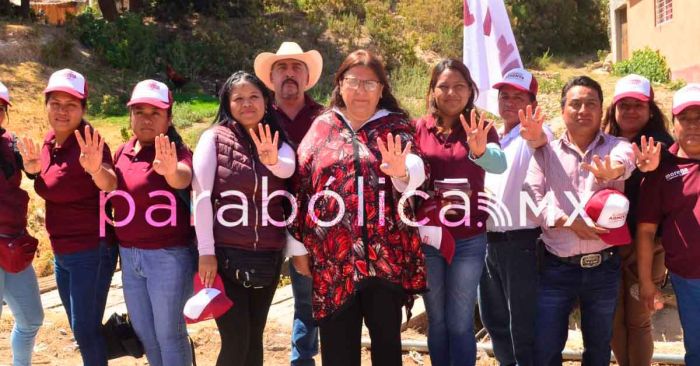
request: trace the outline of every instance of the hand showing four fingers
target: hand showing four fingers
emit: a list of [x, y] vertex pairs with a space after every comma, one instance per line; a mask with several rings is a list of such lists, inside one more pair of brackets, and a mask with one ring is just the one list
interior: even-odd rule
[[386, 145], [378, 136], [377, 142], [382, 158], [382, 162], [379, 168], [387, 175], [396, 178], [407, 178], [406, 157], [410, 152], [412, 144], [409, 140], [403, 150], [401, 148], [402, 143], [399, 135], [393, 136], [393, 133], [388, 133]]
[[31, 139], [25, 137], [18, 143], [18, 147], [23, 163], [24, 169], [27, 173], [32, 174], [36, 174], [40, 172], [41, 168], [41, 149], [38, 143], [34, 143]]
[[527, 141], [535, 141], [542, 138], [543, 134], [543, 125], [545, 118], [544, 114], [539, 106], [535, 108], [534, 113], [531, 105], [527, 105], [525, 112], [522, 109], [518, 111], [519, 120], [521, 125], [520, 132], [521, 137]]
[[607, 182], [619, 178], [621, 174], [619, 170], [620, 164], [616, 163], [614, 164], [612, 163], [610, 155], [606, 155], [602, 161], [598, 155], [594, 155], [592, 159], [593, 164], [581, 163], [581, 167], [591, 172], [595, 177], [597, 181], [602, 182]]
[[660, 162], [661, 145], [660, 141], [655, 143], [653, 136], [647, 140], [646, 136], [641, 136], [641, 148], [635, 143], [633, 143], [633, 148], [636, 160], [636, 164], [639, 170], [643, 172], [647, 172], [655, 170], [658, 166]]
[[84, 140], [77, 128], [74, 132], [81, 151], [79, 162], [80, 164], [86, 172], [92, 175], [98, 173], [102, 166], [103, 155], [105, 140], [98, 135], [100, 134], [96, 131], [92, 132], [91, 126], [85, 126], [84, 132], [85, 138]]
[[479, 157], [483, 155], [486, 149], [486, 146], [488, 142], [488, 134], [494, 123], [493, 121], [489, 122], [485, 125], [485, 113], [482, 112], [477, 123], [476, 110], [472, 109], [470, 117], [470, 123], [467, 122], [463, 115], [460, 115], [460, 121], [467, 135], [467, 142], [472, 156]]
[[270, 126], [268, 125], [258, 124], [258, 129], [259, 137], [252, 128], [249, 131], [257, 150], [260, 161], [266, 165], [275, 165], [278, 161], [278, 148], [279, 132], [275, 132], [273, 137], [271, 133]]

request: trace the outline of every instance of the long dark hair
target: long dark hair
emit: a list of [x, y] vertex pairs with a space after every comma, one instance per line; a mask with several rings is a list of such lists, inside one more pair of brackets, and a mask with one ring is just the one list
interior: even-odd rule
[[256, 76], [244, 71], [237, 71], [230, 76], [223, 85], [219, 93], [219, 109], [211, 125], [224, 125], [231, 122], [236, 122], [230, 110], [230, 97], [233, 87], [241, 83], [248, 82], [257, 88], [261, 93], [264, 99], [265, 105], [265, 112], [261, 122], [270, 126], [271, 133], [279, 132], [279, 141], [288, 143], [288, 139], [284, 130], [277, 119], [273, 111], [273, 99], [270, 92], [262, 81]]
[[[471, 111], [474, 107], [474, 102], [478, 97], [478, 87], [472, 78], [469, 70], [462, 61], [455, 59], [442, 59], [434, 66], [431, 72], [431, 77], [426, 97], [426, 103], [427, 113], [433, 116], [437, 123], [441, 122], [435, 97], [433, 91], [441, 74], [447, 70], [454, 70], [461, 74], [471, 90], [471, 94], [462, 113], [465, 119], [469, 120]], [[461, 123], [457, 123], [456, 128], [462, 128]]]
[[[653, 99], [648, 101], [650, 115], [649, 119], [637, 136], [653, 134], [668, 135], [668, 119]], [[602, 130], [614, 136], [621, 136], [622, 132], [615, 115], [615, 110], [617, 103], [611, 103], [606, 110], [602, 125]]]
[[344, 78], [347, 71], [356, 66], [364, 66], [370, 68], [376, 75], [379, 81], [383, 86], [382, 95], [378, 103], [378, 107], [408, 117], [408, 113], [401, 107], [398, 101], [393, 95], [387, 74], [385, 68], [381, 59], [370, 51], [361, 49], [353, 52], [347, 56], [335, 74], [333, 82], [333, 88], [330, 103], [330, 107], [344, 108], [345, 104], [340, 93], [340, 83]]

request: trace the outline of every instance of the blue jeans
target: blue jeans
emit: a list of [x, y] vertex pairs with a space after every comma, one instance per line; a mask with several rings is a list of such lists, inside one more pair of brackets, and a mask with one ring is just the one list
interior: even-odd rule
[[11, 335], [13, 366], [30, 366], [32, 353], [36, 335], [43, 322], [44, 314], [41, 302], [37, 280], [33, 267], [31, 265], [19, 273], [9, 273], [0, 268], [0, 316], [2, 312], [2, 299], [7, 303], [12, 312], [15, 322]]
[[700, 279], [687, 279], [672, 273], [670, 276], [673, 288], [677, 298], [679, 315], [684, 334], [685, 358], [685, 364], [689, 366], [700, 366]]
[[182, 247], [148, 250], [144, 249], [119, 247], [122, 267], [123, 290], [126, 304], [134, 329], [144, 348], [149, 364], [155, 366], [182, 366], [191, 365], [192, 357], [183, 312], [184, 305], [192, 293], [192, 280], [194, 269], [193, 254], [190, 248]]
[[102, 241], [97, 248], [91, 249], [69, 254], [55, 254], [54, 262], [56, 282], [61, 300], [68, 317], [75, 338], [79, 346], [84, 366], [103, 366], [107, 364], [105, 344], [100, 332], [101, 322], [103, 316], [110, 284], [116, 266], [117, 256], [117, 247]]
[[519, 230], [497, 235], [490, 234], [484, 268], [479, 287], [479, 308], [482, 322], [487, 330], [492, 341], [495, 357], [500, 365], [533, 366], [534, 332], [536, 305], [537, 277], [536, 244], [540, 231], [535, 229], [532, 230]]
[[581, 324], [584, 346], [582, 366], [608, 366], [610, 362], [612, 329], [620, 277], [621, 260], [618, 255], [603, 262], [599, 266], [592, 268], [583, 268], [579, 266], [561, 262], [548, 254], [545, 258], [538, 285], [538, 297], [535, 330], [535, 366], [560, 366], [562, 362], [562, 354], [568, 334], [569, 316], [577, 299], [580, 305]]
[[291, 366], [314, 366], [315, 362], [313, 358], [319, 352], [318, 329], [313, 320], [311, 299], [312, 295], [312, 282], [311, 278], [300, 275], [295, 269], [290, 260], [289, 268], [294, 299], [294, 315], [292, 335], [291, 356]]
[[452, 263], [448, 265], [437, 249], [431, 246], [423, 245], [427, 270], [428, 292], [423, 295], [427, 312], [429, 325], [428, 330], [428, 346], [432, 364], [448, 366], [467, 365], [473, 366], [476, 361], [476, 343], [474, 331], [474, 313], [477, 296], [477, 289], [483, 268], [486, 248], [486, 234], [479, 234], [469, 238], [457, 240], [455, 254]]

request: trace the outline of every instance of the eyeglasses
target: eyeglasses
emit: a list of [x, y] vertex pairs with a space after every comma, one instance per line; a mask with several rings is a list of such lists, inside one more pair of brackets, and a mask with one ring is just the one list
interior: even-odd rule
[[343, 78], [343, 86], [344, 86], [350, 89], [356, 90], [362, 85], [365, 91], [369, 92], [373, 92], [378, 89], [378, 88], [382, 83], [376, 80], [362, 80], [355, 78], [349, 77]]

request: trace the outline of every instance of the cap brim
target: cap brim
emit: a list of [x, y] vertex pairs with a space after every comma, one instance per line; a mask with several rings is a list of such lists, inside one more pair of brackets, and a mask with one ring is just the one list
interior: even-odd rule
[[12, 103], [7, 99], [0, 97], [0, 101], [2, 101], [9, 106], [12, 106]]
[[51, 92], [57, 92], [55, 91], [63, 92], [67, 93], [79, 99], [85, 99], [85, 95], [81, 94], [73, 89], [66, 87], [54, 87], [50, 88], [47, 88], [44, 90], [44, 94], [47, 94]]
[[533, 94], [533, 92], [527, 88], [526, 88], [519, 84], [506, 81], [502, 81], [493, 85], [492, 89], [499, 89], [504, 86], [510, 86], [522, 91]]
[[137, 98], [129, 101], [127, 104], [128, 107], [138, 104], [146, 104], [151, 105], [157, 108], [164, 109], [169, 109], [170, 105], [169, 103], [166, 103], [161, 100], [154, 98]]
[[609, 229], [608, 228], [609, 232], [605, 234], [599, 234], [600, 239], [609, 245], [618, 246], [630, 244], [632, 240], [627, 224], [625, 224], [618, 228], [613, 229]]
[[304, 91], [308, 90], [315, 86], [319, 80], [321, 75], [323, 64], [323, 60], [321, 54], [315, 50], [311, 50], [301, 54], [287, 55], [278, 55], [273, 53], [265, 52], [258, 55], [254, 62], [254, 70], [256, 75], [269, 89], [274, 91], [274, 85], [270, 78], [271, 69], [274, 63], [280, 60], [287, 59], [293, 59], [303, 62], [307, 67], [309, 75], [309, 80]]
[[631, 98], [636, 99], [643, 102], [648, 102], [650, 99], [650, 97], [638, 92], [625, 92], [627, 93], [622, 93], [613, 97], [613, 104], [617, 103], [620, 100], [624, 98]]
[[674, 107], [672, 111], [672, 112], [674, 116], [679, 114], [683, 112], [686, 108], [693, 106], [700, 106], [700, 100], [696, 101], [692, 101], [684, 103]]

